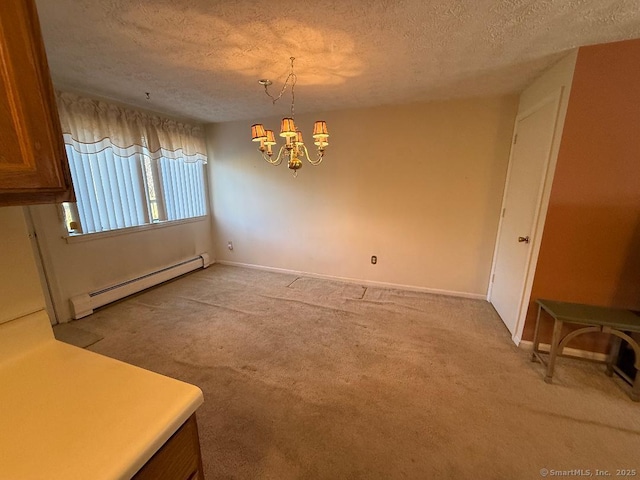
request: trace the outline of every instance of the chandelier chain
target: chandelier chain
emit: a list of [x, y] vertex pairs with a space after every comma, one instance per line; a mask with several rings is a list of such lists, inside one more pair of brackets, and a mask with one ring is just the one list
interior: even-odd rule
[[275, 97], [269, 93], [267, 84], [264, 84], [265, 93], [272, 99], [272, 103], [275, 104], [283, 95], [290, 81], [291, 81], [291, 97], [292, 97], [290, 110], [291, 112], [291, 117], [294, 118], [295, 114], [295, 87], [297, 80], [297, 76], [294, 72], [293, 66], [295, 57], [290, 57], [290, 72], [286, 79], [284, 84], [282, 87], [280, 92], [277, 97]]

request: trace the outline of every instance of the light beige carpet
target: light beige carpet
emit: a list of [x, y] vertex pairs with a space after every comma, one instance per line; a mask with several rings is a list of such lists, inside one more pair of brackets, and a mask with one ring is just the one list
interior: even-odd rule
[[554, 385], [544, 384], [542, 367], [513, 344], [508, 333], [488, 302], [368, 287], [225, 266], [215, 265], [102, 310], [76, 323], [84, 329], [105, 337], [89, 349], [201, 386], [206, 399], [198, 414], [205, 471], [208, 479], [541, 479], [540, 469], [607, 469], [615, 476], [616, 469], [640, 469], [640, 405], [629, 400], [623, 382], [604, 376], [602, 366], [560, 358]]

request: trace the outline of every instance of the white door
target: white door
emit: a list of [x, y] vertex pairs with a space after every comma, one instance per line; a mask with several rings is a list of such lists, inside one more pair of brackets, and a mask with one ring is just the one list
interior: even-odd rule
[[513, 336], [516, 332], [519, 318], [527, 312], [522, 310], [529, 303], [524, 300], [525, 284], [530, 265], [533, 242], [537, 240], [535, 231], [549, 162], [559, 108], [560, 93], [550, 98], [517, 118], [503, 204], [503, 208], [496, 249], [490, 294], [490, 301]]

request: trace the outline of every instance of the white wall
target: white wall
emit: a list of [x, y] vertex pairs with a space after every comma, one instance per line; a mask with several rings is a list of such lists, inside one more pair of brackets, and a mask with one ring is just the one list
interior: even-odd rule
[[22, 207], [2, 207], [0, 213], [0, 324], [8, 321], [44, 309], [45, 303], [38, 273], [26, 225]]
[[157, 269], [211, 250], [211, 226], [209, 217], [196, 222], [174, 225], [115, 236], [95, 238], [77, 243], [68, 243], [64, 238], [66, 231], [57, 206], [53, 205], [39, 205], [30, 208], [43, 255], [44, 264], [49, 280], [49, 285], [58, 322], [65, 322], [71, 319], [69, 297], [106, 287], [153, 271]]
[[[207, 132], [210, 166], [210, 184], [217, 260], [300, 271], [325, 275], [482, 296], [486, 294], [517, 102], [516, 96], [499, 97], [330, 112], [319, 115], [300, 115], [295, 119], [310, 143], [313, 120], [327, 120], [331, 136], [325, 162], [316, 168], [306, 163], [295, 180], [285, 165], [274, 167], [263, 161], [250, 139], [250, 121], [209, 125]], [[261, 119], [277, 132], [279, 118]], [[378, 255], [378, 265], [370, 265], [370, 255]], [[234, 251], [226, 249], [227, 241], [234, 241]]]

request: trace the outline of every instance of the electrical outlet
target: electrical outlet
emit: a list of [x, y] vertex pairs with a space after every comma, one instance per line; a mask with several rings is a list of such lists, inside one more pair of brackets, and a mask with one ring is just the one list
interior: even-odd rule
[[371, 256], [371, 264], [377, 264], [377, 256]]
[[228, 249], [232, 251], [234, 247], [233, 248], [233, 243], [234, 242], [230, 241], [228, 243]]

